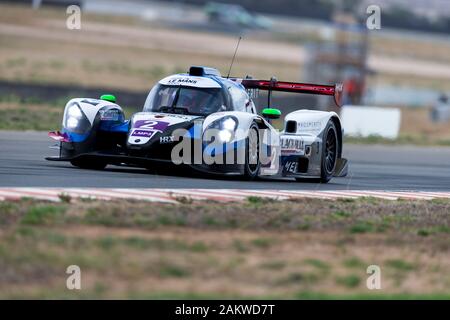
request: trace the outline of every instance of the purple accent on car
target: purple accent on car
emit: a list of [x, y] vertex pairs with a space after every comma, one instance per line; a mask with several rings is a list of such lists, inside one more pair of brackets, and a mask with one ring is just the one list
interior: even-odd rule
[[132, 136], [145, 137], [150, 138], [158, 131], [152, 130], [135, 130], [132, 132]]
[[64, 142], [71, 142], [70, 138], [67, 133], [62, 133], [59, 131], [53, 132], [55, 131], [48, 133], [48, 136], [57, 141]]
[[137, 120], [134, 124], [134, 128], [146, 129], [150, 130], [154, 130], [162, 132], [171, 124], [168, 122], [161, 121], [155, 120]]

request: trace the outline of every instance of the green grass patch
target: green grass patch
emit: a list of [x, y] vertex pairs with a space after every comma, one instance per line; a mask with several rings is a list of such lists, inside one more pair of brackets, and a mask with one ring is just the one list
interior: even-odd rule
[[357, 257], [352, 257], [347, 259], [346, 258], [343, 262], [343, 265], [348, 268], [357, 268], [362, 270], [366, 268], [369, 265]]
[[249, 250], [249, 249], [242, 240], [238, 239], [234, 239], [232, 243], [233, 248], [237, 251], [243, 253], [248, 252]]
[[403, 260], [399, 259], [391, 259], [384, 262], [387, 267], [389, 267], [398, 271], [412, 271], [416, 269], [416, 266], [413, 264]]
[[330, 265], [327, 263], [321, 260], [309, 258], [304, 260], [304, 263], [312, 266], [317, 269], [325, 272], [329, 270], [330, 269]]
[[429, 230], [425, 229], [419, 229], [417, 233], [420, 237], [421, 236], [425, 237], [430, 235], [432, 233]]
[[336, 283], [345, 287], [350, 288], [355, 288], [359, 286], [361, 282], [361, 278], [355, 275], [346, 275], [348, 276], [344, 276], [336, 277]]
[[252, 240], [251, 239], [251, 244], [256, 247], [266, 249], [273, 245], [275, 241], [274, 239], [268, 238], [256, 238]]
[[271, 270], [281, 270], [285, 268], [286, 266], [286, 262], [279, 260], [275, 260], [273, 261], [269, 261], [262, 264], [261, 263], [261, 268]]
[[264, 204], [268, 202], [268, 199], [263, 197], [254, 196], [250, 196], [246, 198], [246, 199], [248, 203], [256, 205], [260, 205]]
[[351, 217], [351, 213], [347, 211], [344, 211], [340, 210], [335, 212], [332, 214], [332, 218], [333, 217], [337, 219], [343, 219]]
[[190, 276], [190, 271], [185, 268], [181, 266], [170, 263], [163, 263], [159, 268], [159, 274], [161, 277], [168, 278], [184, 278]]
[[47, 131], [60, 128], [63, 112], [63, 108], [59, 111], [41, 110], [43, 111], [32, 110], [28, 110], [24, 108], [18, 109], [8, 109], [4, 110], [0, 109], [0, 129], [5, 130], [26, 130]]
[[22, 224], [37, 225], [42, 225], [53, 224], [59, 222], [63, 217], [67, 207], [60, 205], [37, 205], [29, 208], [23, 217], [21, 221]]
[[359, 221], [351, 226], [349, 230], [350, 233], [364, 233], [373, 232], [375, 229], [373, 223], [366, 221]]
[[315, 284], [320, 281], [320, 277], [318, 274], [310, 272], [293, 272], [291, 273], [290, 273], [279, 281], [279, 285], [308, 285], [306, 286]]
[[437, 234], [450, 234], [450, 227], [443, 225], [439, 226], [437, 226], [426, 228], [422, 228], [417, 231], [417, 234], [424, 237]]
[[105, 250], [109, 250], [116, 246], [119, 242], [118, 239], [115, 238], [111, 236], [105, 236], [96, 240], [97, 245], [102, 249]]
[[7, 225], [14, 222], [17, 219], [18, 215], [18, 209], [19, 209], [17, 204], [10, 202], [6, 202], [0, 201], [0, 226], [3, 225]]
[[64, 235], [60, 233], [56, 232], [48, 232], [46, 235], [46, 240], [49, 244], [57, 246], [65, 246], [68, 242], [68, 238]]
[[202, 217], [202, 223], [203, 223], [207, 226], [223, 226], [224, 224], [224, 223], [212, 215], [207, 215]]

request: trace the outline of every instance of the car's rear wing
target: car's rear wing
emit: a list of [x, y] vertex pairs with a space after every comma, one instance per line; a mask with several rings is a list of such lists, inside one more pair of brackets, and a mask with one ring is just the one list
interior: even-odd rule
[[276, 79], [268, 80], [242, 79], [231, 79], [237, 82], [242, 84], [246, 89], [255, 89], [273, 91], [277, 91], [297, 93], [315, 94], [322, 95], [334, 96], [334, 100], [337, 106], [341, 106], [341, 100], [343, 89], [343, 84], [330, 85], [326, 85], [305, 83], [301, 83], [278, 81]]

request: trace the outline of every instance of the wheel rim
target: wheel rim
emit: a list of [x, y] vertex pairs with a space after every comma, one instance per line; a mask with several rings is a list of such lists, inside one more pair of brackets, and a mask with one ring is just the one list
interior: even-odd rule
[[327, 134], [327, 136], [325, 148], [325, 170], [326, 168], [328, 174], [332, 173], [334, 169], [336, 161], [337, 148], [336, 137], [334, 130], [330, 129]]
[[258, 168], [258, 139], [257, 134], [258, 134], [255, 129], [251, 129], [249, 133], [248, 140], [249, 145], [248, 148], [248, 165], [249, 169], [253, 174]]

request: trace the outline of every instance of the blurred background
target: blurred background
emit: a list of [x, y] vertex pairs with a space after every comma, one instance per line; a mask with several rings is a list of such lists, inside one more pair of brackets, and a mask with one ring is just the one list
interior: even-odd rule
[[[239, 36], [243, 36], [231, 74], [236, 77], [251, 76], [267, 80], [274, 76], [279, 80], [330, 84], [343, 83], [345, 89], [343, 101], [347, 107], [340, 109], [334, 106], [332, 99], [306, 95], [274, 94], [273, 105], [285, 112], [302, 108], [342, 111], [349, 142], [370, 142], [450, 145], [450, 2], [445, 0], [345, 0], [339, 1], [317, 0], [243, 0], [222, 0], [215, 2], [204, 0], [157, 1], [143, 0], [121, 1], [89, 0], [0, 1], [0, 129], [15, 130], [46, 130], [59, 128], [63, 105], [70, 98], [79, 96], [96, 97], [103, 93], [113, 93], [129, 114], [142, 108], [147, 93], [158, 80], [169, 74], [187, 71], [190, 65], [205, 65], [218, 68], [223, 74], [227, 73]], [[381, 29], [369, 30], [365, 24], [370, 15], [366, 10], [371, 4], [381, 7]], [[81, 29], [69, 30], [65, 24], [71, 13], [66, 12], [67, 7], [74, 4], [81, 8]], [[262, 109], [268, 102], [262, 92], [256, 104]], [[366, 129], [373, 125], [373, 130], [363, 130], [359, 127], [363, 122]]]

